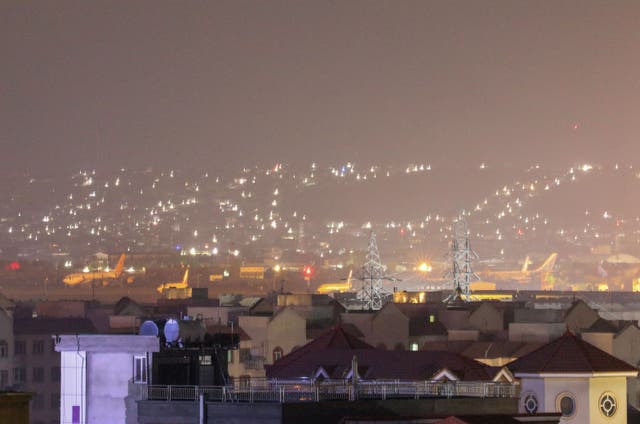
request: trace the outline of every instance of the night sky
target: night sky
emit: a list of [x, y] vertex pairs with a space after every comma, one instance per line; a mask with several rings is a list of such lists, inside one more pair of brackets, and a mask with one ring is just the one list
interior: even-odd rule
[[41, 1], [5, 0], [0, 3], [0, 140], [3, 172], [54, 172], [96, 167], [145, 166], [207, 167], [282, 162], [345, 161], [407, 162], [414, 160], [512, 163], [633, 160], [640, 152], [640, 1], [424, 1]]

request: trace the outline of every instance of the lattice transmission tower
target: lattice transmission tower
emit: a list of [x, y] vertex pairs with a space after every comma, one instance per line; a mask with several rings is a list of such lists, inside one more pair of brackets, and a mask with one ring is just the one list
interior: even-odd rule
[[360, 275], [355, 276], [358, 280], [362, 281], [362, 286], [357, 294], [357, 298], [362, 302], [365, 309], [374, 310], [379, 310], [382, 306], [384, 297], [388, 294], [382, 285], [382, 280], [391, 280], [385, 275], [386, 267], [381, 263], [375, 234], [372, 230], [368, 245], [368, 249]]
[[462, 210], [453, 224], [453, 239], [451, 245], [451, 252], [452, 268], [450, 272], [450, 276], [452, 281], [452, 294], [448, 300], [469, 300], [470, 294], [470, 282], [479, 280], [478, 275], [472, 270], [471, 261], [478, 258], [477, 254], [471, 247], [470, 242], [468, 225], [464, 217], [464, 212]]

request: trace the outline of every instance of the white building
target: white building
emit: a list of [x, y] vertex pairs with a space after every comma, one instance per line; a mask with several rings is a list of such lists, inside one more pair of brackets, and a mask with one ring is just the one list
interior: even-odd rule
[[638, 372], [636, 368], [582, 340], [567, 331], [563, 336], [507, 365], [516, 378], [520, 379], [521, 385], [520, 413], [558, 412], [562, 414], [561, 423], [594, 424], [598, 423], [627, 424], [627, 378], [637, 377]]
[[152, 352], [159, 352], [159, 339], [154, 336], [124, 335], [63, 335], [56, 338], [55, 350], [61, 353], [61, 407], [60, 424], [71, 424], [137, 423], [137, 404], [143, 385], [147, 384], [150, 375]]

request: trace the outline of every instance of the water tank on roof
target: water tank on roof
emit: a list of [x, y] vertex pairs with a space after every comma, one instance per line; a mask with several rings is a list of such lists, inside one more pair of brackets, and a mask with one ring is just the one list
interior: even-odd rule
[[154, 336], [158, 337], [159, 331], [158, 326], [152, 321], [148, 320], [144, 322], [143, 322], [139, 329], [139, 335]]
[[180, 332], [179, 325], [177, 321], [173, 319], [168, 319], [165, 324], [164, 329], [164, 334], [165, 338], [168, 343], [172, 343], [178, 340]]

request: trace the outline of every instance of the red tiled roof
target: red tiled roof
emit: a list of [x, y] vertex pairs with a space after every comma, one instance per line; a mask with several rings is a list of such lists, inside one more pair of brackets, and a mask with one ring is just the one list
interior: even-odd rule
[[294, 351], [266, 369], [268, 378], [291, 379], [312, 377], [321, 366], [332, 379], [341, 379], [346, 377], [351, 368], [353, 356], [357, 356], [360, 377], [367, 380], [390, 379], [413, 381], [432, 379], [436, 373], [445, 368], [462, 380], [471, 381], [482, 381], [491, 380], [495, 373], [494, 369], [469, 358], [453, 353], [441, 351], [393, 351], [377, 349], [344, 349], [330, 348], [319, 350], [311, 350], [304, 352]]
[[604, 372], [629, 372], [638, 371], [636, 368], [617, 358], [576, 337], [572, 332], [566, 332], [563, 336], [512, 362], [506, 366], [514, 373], [581, 373]]
[[323, 351], [327, 349], [336, 349], [349, 351], [355, 349], [373, 349], [373, 346], [370, 345], [354, 336], [347, 331], [340, 324], [327, 330], [315, 339], [278, 360], [272, 367], [277, 364], [280, 367], [285, 367], [290, 363], [294, 362], [300, 358], [305, 356], [312, 352]]

